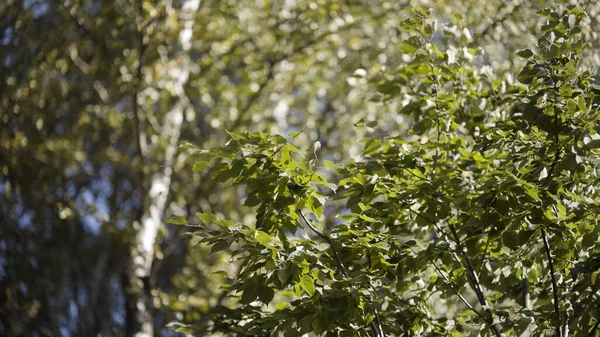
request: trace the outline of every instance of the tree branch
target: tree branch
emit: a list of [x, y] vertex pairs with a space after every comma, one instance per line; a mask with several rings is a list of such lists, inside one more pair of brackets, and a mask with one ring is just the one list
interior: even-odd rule
[[303, 220], [306, 225], [317, 235], [328, 243], [332, 250], [334, 257], [334, 259], [338, 265], [343, 274], [346, 278], [350, 277], [344, 265], [339, 256], [331, 238], [326, 234], [317, 229], [313, 224], [309, 222], [304, 215], [300, 210], [296, 210], [296, 214], [298, 214]]
[[[308, 220], [300, 210], [296, 210], [296, 214], [299, 215], [304, 222], [314, 233], [327, 242], [331, 249], [333, 253], [334, 258], [344, 277], [348, 278], [349, 276], [348, 272], [340, 258], [331, 238], [326, 233], [322, 232], [311, 223]], [[376, 337], [384, 337], [383, 328], [382, 330], [381, 321], [377, 310], [375, 308], [373, 309], [375, 320], [370, 323], [372, 329]]]
[[[453, 225], [449, 225], [453, 238], [467, 265], [465, 267], [469, 281], [477, 296], [479, 303], [485, 310], [488, 313], [489, 317], [481, 316], [490, 327], [492, 331], [497, 337], [501, 337], [500, 327], [492, 322], [492, 315], [491, 311], [487, 306], [484, 293], [478, 278], [474, 267], [467, 253], [462, 244], [455, 227]], [[430, 219], [414, 211], [409, 208], [409, 210], [437, 227], [437, 224]]]
[[545, 230], [541, 228], [541, 234], [547, 257], [549, 262], [549, 266], [551, 274], [552, 286], [553, 295], [554, 303], [554, 309], [555, 313], [558, 323], [557, 332], [559, 337], [562, 337], [562, 333], [560, 315], [559, 299], [558, 290], [558, 286], [556, 280], [555, 269], [551, 252], [549, 244], [547, 238]]
[[[545, 230], [544, 228], [541, 228], [541, 234], [544, 247], [549, 264], [552, 287], [554, 305], [554, 309], [557, 321], [557, 337], [563, 337], [562, 328], [558, 290], [558, 287], [556, 279], [556, 274], [550, 247]], [[557, 164], [560, 159], [561, 150], [559, 138], [560, 125], [559, 116], [559, 109], [554, 108], [554, 120], [555, 132], [554, 145], [556, 147], [553, 160], [547, 178], [546, 176], [545, 184], [549, 186], [552, 181]], [[554, 98], [552, 105], [554, 106], [556, 102], [556, 94], [558, 90], [556, 81], [554, 81]]]
[[474, 312], [480, 317], [486, 321], [486, 317], [472, 306], [460, 293], [451, 283], [447, 276], [442, 273], [442, 272], [433, 260], [430, 260], [436, 270], [437, 273], [443, 278], [446, 283], [456, 294], [467, 307]]
[[502, 336], [500, 332], [500, 329], [497, 324], [494, 324], [492, 320], [492, 314], [490, 309], [487, 305], [487, 301], [485, 300], [485, 296], [479, 280], [475, 271], [475, 269], [470, 259], [466, 250], [463, 246], [459, 236], [454, 225], [449, 225], [451, 232], [460, 252], [463, 256], [464, 259], [467, 264], [467, 275], [481, 305], [489, 315], [488, 319], [486, 321], [489, 325], [493, 333], [498, 337]]

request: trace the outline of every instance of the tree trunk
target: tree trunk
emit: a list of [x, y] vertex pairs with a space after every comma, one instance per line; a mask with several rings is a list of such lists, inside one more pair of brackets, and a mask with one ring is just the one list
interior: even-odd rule
[[164, 156], [160, 165], [155, 165], [161, 168], [150, 176], [150, 181], [143, 185], [149, 187], [147, 197], [140, 221], [141, 226], [138, 231], [134, 240], [130, 260], [130, 267], [124, 280], [127, 286], [126, 294], [127, 336], [132, 337], [154, 337], [153, 314], [153, 299], [149, 283], [156, 239], [158, 231], [164, 217], [168, 194], [170, 188], [173, 162], [177, 151], [181, 128], [186, 109], [191, 108], [184, 90], [184, 86], [189, 76], [189, 57], [186, 53], [191, 48], [192, 32], [195, 14], [199, 8], [200, 0], [184, 0], [180, 14], [183, 27], [179, 34], [179, 46], [182, 56], [177, 64], [177, 68], [165, 73], [175, 73], [179, 75], [174, 84], [178, 102], [165, 114], [159, 136], [158, 144], [164, 144]]

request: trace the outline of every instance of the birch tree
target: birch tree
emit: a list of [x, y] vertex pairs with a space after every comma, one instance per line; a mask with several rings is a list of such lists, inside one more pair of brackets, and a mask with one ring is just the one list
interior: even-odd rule
[[[140, 93], [135, 92], [133, 107], [137, 125], [140, 155], [149, 166], [143, 168], [144, 176], [149, 180], [141, 182], [148, 187], [141, 218], [137, 224], [139, 226], [133, 245], [132, 259], [133, 273], [127, 299], [128, 317], [131, 321], [127, 326], [129, 331], [128, 335], [138, 337], [154, 337], [153, 300], [149, 283], [158, 232], [163, 222], [173, 171], [173, 165], [177, 152], [184, 115], [192, 107], [186, 94], [185, 89], [192, 65], [189, 56], [189, 52], [192, 46], [195, 17], [202, 0], [185, 0], [177, 13], [172, 7], [167, 9], [166, 16], [178, 16], [180, 29], [178, 35], [177, 46], [171, 49], [173, 59], [165, 59], [162, 65], [166, 68], [163, 73], [146, 76], [143, 56], [147, 41], [143, 27], [139, 28], [141, 36], [139, 52], [139, 71], [137, 80], [142, 82], [135, 88], [143, 91], [145, 78], [149, 77], [153, 82], [161, 82], [162, 86], [172, 96], [166, 99], [175, 102], [164, 115], [157, 135], [148, 141], [143, 123], [148, 117], [140, 118], [145, 112], [140, 109]], [[165, 104], [148, 99], [142, 106], [152, 109], [156, 106], [164, 108]], [[140, 20], [140, 24], [145, 24], [146, 20]], [[144, 9], [140, 8], [140, 13], [144, 14]]]

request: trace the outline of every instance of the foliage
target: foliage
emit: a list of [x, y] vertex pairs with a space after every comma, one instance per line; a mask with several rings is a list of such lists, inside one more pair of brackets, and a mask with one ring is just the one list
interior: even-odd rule
[[[573, 5], [540, 10], [537, 14], [545, 20], [535, 50], [523, 49], [516, 54], [527, 61], [514, 82], [494, 78], [480, 67], [482, 49], [454, 48], [441, 51], [436, 44], [437, 27], [428, 10], [416, 9], [399, 26], [408, 35], [398, 46], [409, 62], [368, 76], [378, 93], [372, 98], [383, 106], [401, 102], [399, 112], [412, 122], [407, 134], [363, 137], [361, 158], [344, 166], [321, 154], [319, 140], [305, 152], [294, 145], [299, 134], [295, 132], [286, 137], [264, 133], [229, 133], [230, 139], [223, 147], [195, 151], [209, 159], [195, 163], [195, 171], [210, 167], [215, 181], [243, 187], [242, 201], [254, 214], [254, 224], [239, 223], [208, 213], [196, 213], [203, 224], [193, 234], [217, 253], [231, 247], [231, 261], [241, 266], [232, 283], [224, 286], [224, 294], [236, 300], [232, 306], [220, 306], [193, 325], [172, 324], [176, 332], [222, 332], [234, 335], [266, 335], [389, 336], [597, 336], [600, 313], [599, 228], [600, 87], [594, 84], [593, 74], [582, 66], [586, 44], [580, 35], [590, 21], [583, 7]], [[377, 129], [374, 122], [360, 121], [356, 128]], [[337, 217], [334, 223], [321, 225], [331, 213]], [[173, 218], [171, 223], [188, 224], [184, 218]]]

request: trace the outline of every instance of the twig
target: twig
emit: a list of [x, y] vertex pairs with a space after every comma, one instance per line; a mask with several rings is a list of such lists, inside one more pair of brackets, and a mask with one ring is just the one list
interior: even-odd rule
[[[298, 214], [310, 229], [318, 236], [327, 242], [331, 249], [333, 253], [334, 259], [345, 277], [348, 278], [349, 276], [348, 272], [340, 258], [331, 238], [326, 233], [322, 232], [311, 223], [308, 220], [300, 210], [296, 210], [296, 214]], [[373, 331], [377, 337], [384, 337], [383, 328], [382, 330], [381, 321], [377, 310], [375, 308], [373, 309], [375, 320], [371, 321], [370, 325]]]
[[456, 229], [453, 225], [449, 225], [454, 240], [457, 245], [459, 251], [463, 256], [467, 265], [467, 275], [469, 278], [475, 291], [479, 301], [482, 305], [486, 305], [485, 297], [477, 276], [475, 272], [475, 269], [466, 251], [463, 246]]
[[474, 289], [480, 304], [485, 310], [489, 315], [489, 317], [486, 321], [489, 325], [491, 330], [497, 337], [501, 337], [502, 335], [498, 326], [493, 323], [491, 310], [487, 306], [484, 293], [476, 273], [473, 265], [469, 257], [467, 252], [464, 248], [456, 230], [456, 229], [453, 225], [449, 225], [450, 229], [457, 245], [459, 250], [467, 264], [467, 275]]
[[313, 224], [309, 222], [304, 215], [300, 210], [296, 210], [296, 212], [313, 232], [328, 243], [333, 252], [334, 258], [340, 269], [343, 275], [348, 279], [349, 275], [344, 265], [339, 256], [331, 238], [326, 234], [317, 229]]
[[449, 279], [445, 276], [433, 260], [430, 260], [436, 270], [437, 273], [443, 278], [446, 283], [456, 294], [467, 307], [474, 312], [480, 317], [486, 321], [486, 317], [472, 306], [460, 293], [451, 283]]
[[549, 262], [549, 266], [551, 274], [552, 285], [554, 304], [554, 309], [558, 322], [557, 332], [559, 337], [562, 337], [562, 333], [560, 317], [560, 310], [559, 303], [558, 288], [556, 280], [555, 269], [551, 252], [547, 237], [544, 229], [541, 229], [541, 234], [547, 257]]
[[[554, 309], [557, 320], [557, 333], [558, 337], [563, 337], [562, 329], [558, 291], [558, 286], [556, 280], [556, 273], [548, 239], [544, 228], [541, 228], [541, 234], [549, 265], [551, 275]], [[551, 167], [545, 181], [545, 185], [550, 185], [554, 174], [554, 171], [560, 158], [561, 148], [559, 138], [560, 123], [559, 118], [559, 109], [554, 108], [554, 113], [555, 135], [554, 142], [555, 148], [554, 158], [552, 162]], [[554, 82], [554, 99], [552, 103], [553, 107], [556, 102], [556, 94], [558, 90], [556, 82]]]
[[481, 259], [477, 273], [478, 276], [481, 275], [481, 271], [484, 264], [488, 249], [490, 240], [489, 235], [491, 230], [489, 230], [487, 234], [486, 241], [486, 243], [483, 254], [481, 258]]
[[378, 315], [378, 310], [375, 308], [373, 309], [375, 318], [377, 322], [378, 332], [379, 330], [379, 335], [382, 337], [384, 337], [382, 324], [380, 318], [379, 313]]
[[[497, 337], [501, 337], [500, 328], [490, 320], [492, 316], [491, 310], [487, 307], [487, 303], [485, 299], [485, 296], [474, 267], [467, 253], [462, 244], [455, 227], [452, 225], [449, 225], [454, 240], [457, 245], [457, 247], [467, 264], [466, 269], [468, 279], [477, 296], [479, 302], [489, 315], [490, 319], [486, 319], [484, 316], [480, 316], [489, 324], [491, 330]], [[438, 230], [447, 235], [434, 221], [409, 208], [409, 211], [434, 225]]]

